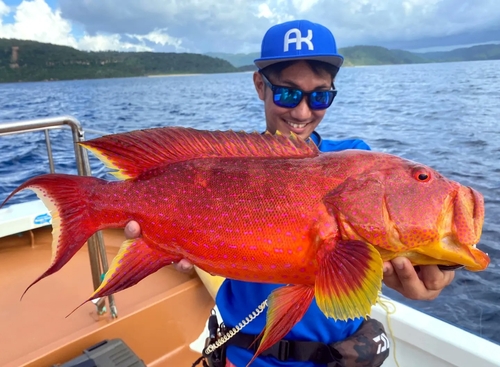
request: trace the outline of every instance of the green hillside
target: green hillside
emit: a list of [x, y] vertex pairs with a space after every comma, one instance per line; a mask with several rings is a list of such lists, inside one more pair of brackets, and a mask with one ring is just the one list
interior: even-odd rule
[[232, 54], [228, 53], [210, 52], [205, 55], [209, 56], [223, 59], [228, 61], [236, 67], [240, 67], [244, 66], [253, 65], [254, 60], [260, 57], [260, 53], [258, 52], [243, 54], [245, 53]]
[[[85, 52], [69, 47], [37, 42], [0, 38], [0, 82], [56, 80], [87, 79], [173, 74], [214, 73], [220, 73], [257, 70], [252, 61], [259, 57], [259, 53], [239, 54], [211, 53], [206, 55], [187, 53], [133, 52]], [[340, 48], [339, 52], [345, 57], [345, 66], [401, 64], [439, 62], [485, 60], [500, 59], [500, 44], [491, 44], [458, 49], [445, 52], [418, 53], [401, 50], [393, 50], [377, 46], [359, 46]]]
[[466, 48], [461, 48], [450, 51], [444, 52], [434, 52], [420, 53], [421, 56], [426, 58], [435, 62], [467, 61], [489, 60], [500, 59], [500, 44], [489, 44], [487, 45], [479, 45]]
[[357, 66], [360, 65], [377, 65], [398, 64], [419, 63], [428, 62], [423, 58], [410, 52], [401, 50], [390, 50], [386, 48], [377, 46], [353, 46], [355, 47], [350, 47], [339, 49], [339, 53], [343, 55], [345, 59], [345, 65]]
[[[377, 65], [437, 62], [467, 61], [484, 60], [500, 59], [500, 45], [490, 44], [457, 49], [445, 52], [437, 52], [419, 53], [396, 49], [389, 49], [378, 46], [357, 46], [340, 48], [338, 52], [345, 57], [344, 66]], [[212, 53], [208, 54], [228, 61], [235, 66], [240, 67], [244, 65], [253, 65], [253, 60], [259, 57], [259, 53], [239, 54]]]
[[[340, 48], [339, 51], [345, 58], [344, 66], [376, 65], [395, 64], [418, 63], [428, 62], [427, 59], [417, 54], [402, 50], [390, 50], [386, 48], [377, 46], [356, 46], [352, 47]], [[257, 53], [239, 54], [217, 53], [208, 53], [207, 55], [220, 58], [229, 61], [233, 66], [240, 67], [253, 65], [253, 60], [260, 56], [258, 52]]]
[[0, 82], [58, 80], [123, 77], [188, 73], [214, 73], [235, 72], [239, 70], [225, 60], [200, 54], [178, 53], [132, 52], [85, 52], [69, 47], [43, 43], [10, 39], [0, 39]]

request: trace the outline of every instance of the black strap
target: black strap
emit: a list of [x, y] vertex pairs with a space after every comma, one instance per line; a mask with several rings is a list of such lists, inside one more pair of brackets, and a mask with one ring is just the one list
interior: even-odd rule
[[[332, 367], [341, 366], [340, 362], [343, 357], [335, 348], [326, 344], [318, 342], [287, 340], [281, 340], [262, 352], [260, 356], [272, 356], [281, 361], [286, 361], [290, 358], [297, 361], [308, 361], [319, 364], [328, 364], [328, 367]], [[232, 337], [226, 344], [233, 345], [252, 350], [254, 352], [256, 351], [260, 342], [258, 336], [239, 332]]]
[[203, 355], [197, 359], [192, 365], [191, 367], [195, 367], [202, 363], [202, 367], [209, 367], [209, 366], [206, 361], [204, 355]]

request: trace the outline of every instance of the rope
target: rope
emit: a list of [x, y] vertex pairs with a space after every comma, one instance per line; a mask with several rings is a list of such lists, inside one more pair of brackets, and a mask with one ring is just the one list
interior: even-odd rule
[[[393, 347], [393, 350], [394, 360], [397, 367], [400, 367], [399, 363], [396, 356], [396, 344], [394, 336], [394, 333], [391, 324], [390, 315], [394, 314], [396, 311], [396, 305], [385, 297], [383, 298], [379, 296], [377, 304], [378, 303], [382, 309], [386, 312], [386, 316], [387, 324]], [[392, 305], [392, 310], [388, 307]]]

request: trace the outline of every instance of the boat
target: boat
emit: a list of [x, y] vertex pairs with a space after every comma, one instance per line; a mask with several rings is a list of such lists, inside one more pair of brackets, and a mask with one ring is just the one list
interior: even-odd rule
[[[114, 351], [115, 361], [131, 360], [137, 365], [156, 366], [192, 366], [200, 357], [205, 345], [208, 317], [216, 309], [214, 298], [223, 278], [211, 276], [199, 269], [190, 274], [180, 273], [171, 266], [163, 268], [134, 286], [105, 299], [101, 299], [79, 306], [99, 284], [101, 275], [125, 238], [122, 230], [103, 230], [93, 237], [87, 243], [63, 269], [35, 285], [20, 299], [26, 287], [48, 267], [51, 254], [51, 215], [39, 199], [16, 204], [0, 209], [0, 366], [11, 367], [66, 366], [77, 359], [87, 358], [97, 352]], [[496, 344], [381, 295], [379, 303], [373, 307], [371, 316], [384, 323], [387, 334], [378, 340], [381, 350], [390, 346], [390, 355], [383, 367], [471, 367], [487, 367], [500, 366], [500, 346]], [[0, 123], [0, 139], [4, 135], [45, 131], [50, 169], [54, 171], [48, 131], [52, 129], [65, 129], [69, 131], [68, 137], [75, 143], [84, 140], [85, 132], [78, 120], [69, 116]], [[91, 175], [89, 163], [85, 151], [75, 144], [75, 155], [79, 175]]]

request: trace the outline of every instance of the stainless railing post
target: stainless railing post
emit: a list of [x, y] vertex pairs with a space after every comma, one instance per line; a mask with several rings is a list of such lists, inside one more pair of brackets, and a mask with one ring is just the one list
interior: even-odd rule
[[[61, 128], [66, 125], [71, 128], [78, 174], [84, 176], [91, 176], [91, 171], [87, 153], [78, 143], [84, 140], [84, 132], [79, 121], [73, 117], [69, 116], [62, 116], [60, 117], [48, 118], [4, 123], [0, 123], [0, 136], [14, 134], [38, 131], [44, 130], [47, 146], [47, 151], [49, 156], [50, 172], [55, 172], [54, 168], [52, 152], [48, 130], [50, 129]], [[97, 289], [101, 282], [101, 275], [107, 271], [109, 266], [108, 263], [102, 233], [99, 231], [88, 240], [89, 257], [94, 288]], [[113, 294], [108, 297], [111, 315], [115, 319], [117, 316], [117, 309], [115, 304]], [[96, 304], [98, 314], [106, 313], [104, 300], [98, 300]]]
[[48, 130], [44, 130], [46, 145], [49, 162], [49, 164], [50, 172], [53, 173], [55, 172], [55, 168], [54, 163], [52, 152], [50, 139], [49, 132]]
[[[94, 289], [98, 288], [102, 280], [101, 275], [107, 271], [109, 267], [105, 247], [102, 245], [104, 242], [101, 231], [99, 231], [88, 240], [89, 255], [93, 278]], [[91, 170], [87, 152], [83, 147], [75, 143], [74, 149], [78, 164], [78, 174], [86, 176], [91, 176]], [[84, 133], [78, 121], [68, 120], [70, 126], [72, 126], [73, 140], [76, 142], [84, 141]], [[113, 295], [109, 295], [108, 299], [110, 307], [111, 317], [116, 318], [117, 316], [117, 309], [115, 304]], [[98, 301], [97, 305], [98, 309], [102, 312], [102, 305]], [[99, 258], [100, 256], [101, 263], [99, 263]], [[73, 128], [72, 124], [76, 124]], [[100, 266], [102, 263], [102, 270]]]

